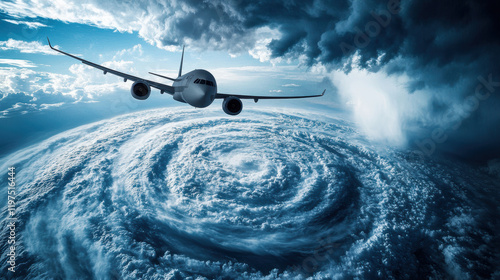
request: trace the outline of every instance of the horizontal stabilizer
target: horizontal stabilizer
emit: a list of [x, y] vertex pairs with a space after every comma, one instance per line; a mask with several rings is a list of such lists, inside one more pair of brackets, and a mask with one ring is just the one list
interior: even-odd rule
[[179, 81], [181, 80], [169, 77], [154, 73], [150, 72], [147, 73], [163, 78], [168, 79], [174, 81]]

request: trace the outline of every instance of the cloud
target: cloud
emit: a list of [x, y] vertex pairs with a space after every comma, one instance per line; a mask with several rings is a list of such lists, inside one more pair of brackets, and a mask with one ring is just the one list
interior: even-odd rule
[[262, 62], [270, 61], [274, 64], [280, 62], [282, 58], [276, 58], [272, 59], [272, 53], [268, 46], [272, 41], [281, 37], [281, 35], [279, 31], [275, 29], [272, 29], [268, 27], [263, 27], [255, 30], [255, 35], [257, 39], [256, 39], [255, 43], [248, 52], [253, 58], [257, 59]]
[[13, 24], [18, 25], [25, 25], [29, 28], [32, 29], [37, 29], [41, 27], [48, 27], [48, 26], [44, 24], [39, 22], [29, 21], [23, 21], [8, 19], [3, 19], [3, 21]]
[[332, 73], [330, 77], [348, 108], [350, 108], [356, 121], [361, 129], [370, 139], [388, 143], [392, 145], [402, 146], [406, 144], [408, 140], [404, 130], [403, 121], [407, 125], [417, 121], [413, 116], [421, 112], [425, 112], [427, 100], [417, 95], [409, 94], [405, 85], [410, 78], [404, 75], [398, 76], [390, 76], [383, 72], [373, 73], [366, 70], [353, 69], [348, 75], [342, 71], [336, 71]]
[[223, 1], [210, 3], [166, 1], [151, 2], [143, 3], [139, 2], [125, 3], [118, 1], [109, 1], [105, 2], [95, 1], [67, 1], [63, 2], [45, 1], [30, 2], [21, 0], [21, 1], [0, 3], [0, 10], [14, 17], [33, 17], [46, 18], [69, 22], [87, 24], [109, 29], [117, 30], [121, 32], [136, 32], [148, 42], [162, 48], [171, 49], [184, 43], [193, 47], [204, 47], [211, 45], [216, 49], [230, 49], [236, 52], [243, 50], [254, 40], [253, 33], [246, 33], [247, 29], [242, 23], [238, 23], [240, 17], [239, 12]]
[[[88, 66], [81, 64], [77, 64], [71, 65], [69, 69], [72, 75], [58, 74], [32, 70], [25, 67], [22, 61], [23, 68], [7, 67], [0, 67], [0, 117], [9, 117], [17, 114], [21, 114], [57, 108], [66, 105], [81, 102], [93, 102], [102, 100], [118, 91], [129, 91], [131, 83], [124, 83], [122, 79], [113, 75], [103, 75], [102, 72]], [[109, 61], [102, 63], [102, 65], [133, 74], [136, 72], [132, 65], [131, 61], [119, 60], [121, 61]], [[9, 65], [19, 60], [8, 60]]]
[[290, 83], [292, 84], [285, 84], [281, 86], [283, 87], [299, 87], [301, 86], [296, 84]]
[[280, 93], [283, 91], [281, 90], [269, 90], [269, 92], [274, 93]]
[[83, 23], [125, 32], [136, 32], [147, 41], [159, 47], [176, 47], [184, 43], [197, 47], [229, 50], [233, 52], [250, 50], [252, 55], [261, 60], [289, 56], [298, 57], [303, 53], [310, 66], [316, 62], [328, 63], [337, 66], [342, 65], [358, 51], [360, 58], [360, 65], [368, 66], [381, 57], [379, 64], [384, 64], [399, 55], [422, 57], [424, 61], [449, 62], [467, 52], [470, 59], [474, 53], [469, 51], [477, 50], [486, 45], [494, 46], [500, 40], [492, 33], [499, 20], [493, 15], [499, 4], [494, 1], [484, 1], [477, 3], [466, 1], [441, 2], [438, 6], [432, 1], [408, 1], [401, 4], [397, 0], [379, 1], [311, 1], [292, 2], [270, 1], [259, 3], [252, 1], [213, 1], [202, 3], [195, 1], [166, 1], [123, 3], [119, 1], [67, 1], [63, 2], [45, 1], [31, 2], [21, 0], [14, 2], [0, 2], [0, 9], [11, 16], [48, 18], [69, 22]]
[[9, 95], [4, 95], [0, 100], [0, 118], [4, 118], [9, 117], [20, 114], [22, 115], [51, 109], [74, 103], [76, 101], [70, 97], [59, 94], [47, 94], [41, 91], [36, 92], [32, 95], [21, 93]]
[[18, 59], [0, 59], [0, 64], [5, 64], [18, 67], [25, 68], [29, 68], [38, 67], [30, 61], [26, 60]]
[[142, 45], [141, 44], [137, 44], [131, 48], [122, 50], [117, 52], [113, 58], [113, 60], [117, 60], [121, 58], [126, 58], [135, 57], [135, 58], [139, 57], [143, 55]]
[[18, 114], [25, 114], [31, 112], [38, 111], [50, 108], [50, 104], [57, 104], [63, 102], [74, 102], [78, 100], [67, 94], [73, 84], [70, 76], [41, 72], [37, 72], [30, 69], [22, 68], [16, 68], [0, 67], [0, 117], [7, 117]]
[[22, 53], [37, 53], [47, 55], [61, 55], [61, 54], [50, 49], [50, 47], [37, 41], [28, 42], [19, 40], [11, 39], [6, 40], [8, 41], [0, 41], [0, 50], [6, 51], [11, 50], [16, 50]]

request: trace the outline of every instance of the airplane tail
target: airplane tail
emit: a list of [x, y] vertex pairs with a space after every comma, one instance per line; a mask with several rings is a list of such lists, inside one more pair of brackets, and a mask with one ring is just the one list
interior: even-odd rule
[[180, 67], [178, 76], [179, 78], [182, 74], [183, 59], [184, 53], [184, 47], [185, 47], [183, 44], [183, 49], [181, 59]]
[[[150, 72], [149, 73], [153, 75], [167, 79], [174, 81], [179, 81], [179, 79], [178, 79], [182, 74], [183, 59], [184, 53], [184, 47], [186, 46], [183, 46], [183, 49], [181, 59], [180, 67], [178, 77], [176, 79], [169, 77], [157, 74]], [[50, 45], [50, 42], [49, 43]]]

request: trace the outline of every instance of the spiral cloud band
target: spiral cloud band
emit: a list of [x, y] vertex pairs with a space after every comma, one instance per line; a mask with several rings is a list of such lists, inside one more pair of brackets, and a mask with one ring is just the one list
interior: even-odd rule
[[[493, 243], [498, 242], [494, 220], [497, 182], [482, 170], [470, 166], [433, 161], [411, 153], [372, 146], [349, 124], [341, 120], [307, 116], [302, 112], [251, 111], [239, 118], [226, 117], [217, 110], [169, 110], [139, 112], [91, 124], [65, 132], [1, 159], [2, 171], [13, 165], [17, 170], [18, 264], [16, 277], [41, 279], [234, 279], [372, 278], [413, 278], [421, 274], [433, 275], [437, 278], [488, 278], [499, 274]], [[7, 270], [6, 220], [2, 220], [1, 251], [1, 271]]]

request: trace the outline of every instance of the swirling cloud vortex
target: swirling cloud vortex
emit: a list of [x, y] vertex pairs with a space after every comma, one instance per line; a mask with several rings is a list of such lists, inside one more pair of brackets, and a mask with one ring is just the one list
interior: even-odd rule
[[[345, 121], [296, 112], [250, 111], [235, 119], [212, 110], [152, 110], [118, 117], [70, 130], [8, 156], [0, 161], [2, 168], [13, 165], [18, 169], [19, 275], [40, 279], [66, 278], [131, 279], [220, 279], [233, 278], [250, 279], [335, 278], [356, 277], [409, 278], [424, 274], [440, 277], [470, 276], [487, 277], [496, 269], [491, 258], [496, 253], [489, 245], [497, 239], [493, 225], [478, 226], [495, 214], [495, 208], [478, 207], [488, 201], [491, 188], [498, 185], [487, 175], [467, 166], [423, 159], [411, 153], [371, 146]], [[2, 269], [6, 272], [6, 262], [2, 262]], [[1, 252], [8, 252], [4, 244]]]

